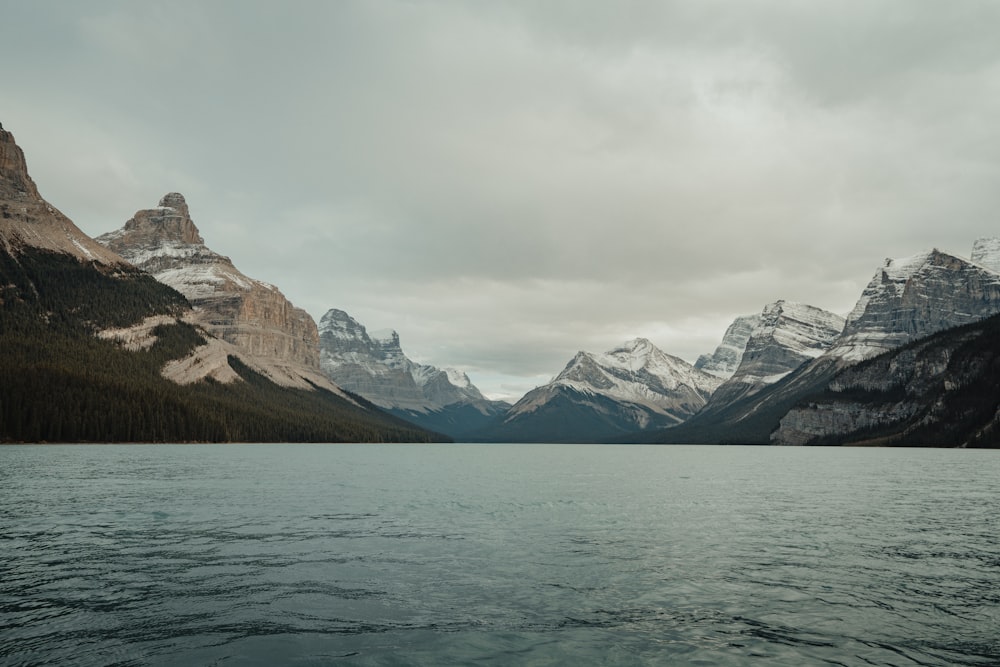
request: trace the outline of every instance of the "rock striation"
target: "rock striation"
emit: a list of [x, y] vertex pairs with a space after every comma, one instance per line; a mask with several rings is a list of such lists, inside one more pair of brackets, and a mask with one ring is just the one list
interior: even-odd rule
[[962, 447], [995, 446], [1000, 442], [1000, 344], [1000, 316], [936, 334], [841, 370], [822, 391], [791, 409], [781, 420], [771, 439], [772, 444], [784, 445], [839, 444], [958, 446]]
[[98, 242], [182, 293], [194, 306], [194, 320], [208, 332], [262, 362], [272, 380], [282, 385], [308, 388], [317, 384], [329, 388], [329, 383], [320, 371], [318, 329], [310, 315], [294, 305], [273, 285], [248, 277], [237, 269], [229, 258], [208, 248], [193, 221], [184, 197], [178, 193], [169, 193], [162, 198], [157, 207], [138, 211], [122, 228], [97, 237]]
[[699, 419], [709, 419], [713, 415], [727, 412], [732, 405], [746, 399], [766, 387], [780, 380], [807, 362], [819, 357], [836, 342], [844, 326], [844, 318], [814, 306], [780, 300], [765, 306], [760, 314], [754, 317], [754, 323], [742, 352], [739, 366], [729, 379], [724, 382], [712, 396]]
[[[847, 320], [843, 335], [829, 352], [830, 356], [849, 362], [860, 361], [935, 332], [973, 322], [1000, 312], [1000, 274], [986, 266], [935, 249], [903, 259], [887, 259], [866, 287]], [[974, 254], [989, 264], [996, 255], [988, 252], [983, 241], [978, 241]]]
[[[654, 440], [660, 442], [736, 442], [767, 444], [785, 416], [806, 397], [822, 392], [846, 368], [932, 334], [982, 320], [1000, 312], [1000, 274], [983, 265], [992, 262], [994, 242], [981, 239], [975, 246], [976, 263], [935, 249], [904, 259], [887, 259], [863, 291], [856, 305], [847, 318], [842, 334], [826, 352], [801, 366], [782, 380], [744, 396], [728, 397], [721, 387], [712, 400], [714, 404], [681, 426], [658, 433]], [[814, 416], [815, 424], [801, 429], [809, 434], [808, 438], [835, 438], [844, 426], [829, 421], [831, 432], [824, 434], [820, 426], [825, 420], [861, 418], [847, 410], [836, 417], [830, 415]], [[786, 435], [796, 428], [790, 421], [780, 441], [790, 443], [800, 436]], [[874, 426], [857, 421], [858, 428]]]
[[336, 384], [403, 418], [422, 426], [458, 438], [480, 429], [508, 408], [510, 404], [485, 398], [464, 372], [452, 368], [443, 369], [413, 362], [403, 352], [398, 333], [393, 330], [369, 333], [365, 327], [343, 310], [331, 309], [321, 318], [319, 326], [320, 362], [324, 373]]
[[699, 356], [694, 365], [698, 369], [724, 379], [731, 377], [738, 369], [751, 334], [760, 321], [760, 314], [738, 316], [727, 329], [720, 344], [712, 353]]
[[680, 423], [701, 409], [722, 380], [662, 351], [646, 339], [637, 338], [602, 354], [580, 351], [551, 382], [530, 392], [514, 405], [489, 437], [494, 440], [549, 442], [591, 442], [608, 440], [631, 432], [659, 428]]
[[972, 262], [978, 264], [995, 272], [1000, 273], [1000, 238], [992, 237], [978, 239], [974, 242], [971, 255]]

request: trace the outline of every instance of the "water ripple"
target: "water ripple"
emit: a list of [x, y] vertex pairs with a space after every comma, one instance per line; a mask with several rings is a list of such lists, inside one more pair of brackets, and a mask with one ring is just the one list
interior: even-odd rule
[[994, 453], [973, 452], [641, 447], [95, 447], [0, 447], [0, 544], [11, 557], [0, 560], [0, 664], [148, 665], [226, 664], [582, 664], [961, 665], [1000, 665], [1000, 562], [995, 541], [1000, 522], [991, 507], [1000, 490], [1000, 466]]

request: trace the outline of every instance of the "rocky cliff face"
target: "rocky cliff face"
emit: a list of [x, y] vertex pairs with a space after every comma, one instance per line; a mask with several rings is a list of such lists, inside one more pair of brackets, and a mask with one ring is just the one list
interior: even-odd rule
[[365, 398], [373, 403], [417, 424], [458, 438], [481, 427], [508, 408], [508, 403], [487, 400], [463, 372], [453, 369], [443, 369], [415, 363], [406, 356], [401, 347], [399, 336], [395, 331], [369, 333], [365, 327], [347, 313], [338, 309], [331, 309], [321, 319], [319, 327], [321, 368], [326, 375], [338, 385]]
[[818, 396], [793, 408], [781, 419], [779, 428], [771, 435], [772, 444], [789, 445], [866, 443], [875, 444], [958, 446], [995, 446], [1000, 440], [1000, 325], [1000, 318], [996, 318], [945, 331], [844, 369], [837, 373]]
[[660, 350], [649, 341], [640, 337], [602, 354], [580, 351], [552, 382], [531, 391], [514, 405], [490, 436], [493, 440], [585, 442], [599, 441], [632, 432], [680, 423], [699, 410], [722, 380]]
[[813, 306], [780, 300], [764, 307], [749, 337], [739, 366], [731, 379], [750, 384], [770, 384], [780, 379], [804, 363], [821, 355], [835, 343], [841, 334], [845, 321], [843, 317]]
[[820, 356], [833, 345], [840, 335], [844, 325], [844, 318], [814, 306], [780, 300], [764, 307], [760, 315], [756, 316], [736, 372], [717, 389], [704, 409], [706, 415], [727, 412], [730, 406], [777, 382], [804, 364]]
[[[904, 259], [887, 259], [866, 287], [847, 320], [842, 337], [828, 354], [850, 362], [865, 359], [935, 332], [973, 322], [1000, 312], [1000, 274], [986, 267], [935, 249]], [[980, 259], [989, 263], [994, 256], [981, 244], [975, 252]]]
[[0, 246], [9, 253], [16, 255], [19, 249], [26, 246], [71, 255], [83, 262], [94, 262], [110, 267], [118, 267], [124, 264], [122, 258], [97, 243], [85, 234], [68, 218], [43, 199], [28, 172], [24, 155], [11, 133], [0, 128]]
[[[977, 263], [935, 250], [898, 260], [887, 259], [865, 289], [847, 320], [843, 332], [834, 345], [819, 357], [804, 364], [786, 378], [745, 396], [729, 397], [727, 387], [723, 387], [713, 396], [712, 404], [686, 423], [658, 434], [656, 442], [724, 442], [767, 443], [782, 419], [798, 406], [803, 397], [823, 392], [829, 383], [848, 367], [928, 335], [980, 320], [1000, 312], [1000, 275], [983, 265], [991, 262], [993, 241], [976, 242]], [[865, 420], [879, 419], [878, 412], [860, 414], [849, 408], [838, 411], [801, 413], [786, 425], [780, 441], [789, 443], [827, 437], [834, 439], [852, 424], [858, 428], [874, 428], [878, 425]], [[898, 408], [883, 407], [886, 414]], [[790, 435], [798, 429], [807, 435]]]
[[273, 380], [287, 386], [307, 386], [311, 383], [329, 384], [321, 375], [319, 364], [319, 338], [316, 324], [304, 310], [297, 308], [274, 286], [248, 277], [235, 268], [230, 259], [207, 248], [190, 215], [187, 204], [182, 195], [171, 193], [163, 197], [156, 208], [138, 211], [121, 229], [97, 237], [97, 241], [186, 296], [195, 308], [195, 320], [211, 334], [266, 363]]
[[982, 238], [978, 239], [974, 242], [971, 256], [971, 260], [976, 263], [995, 272], [1000, 273], [1000, 238], [991, 237], [993, 238]]
[[701, 355], [694, 364], [695, 368], [724, 379], [731, 377], [738, 369], [751, 334], [760, 321], [760, 315], [738, 316], [727, 329], [720, 344], [712, 354]]

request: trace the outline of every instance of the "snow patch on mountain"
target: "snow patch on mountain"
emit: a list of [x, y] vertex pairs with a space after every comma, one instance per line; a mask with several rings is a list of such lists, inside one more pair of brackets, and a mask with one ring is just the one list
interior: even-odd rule
[[973, 245], [971, 259], [973, 262], [993, 271], [1000, 273], [1000, 238], [992, 237], [990, 238], [981, 238], [976, 240]]
[[748, 341], [754, 329], [760, 321], [761, 316], [757, 314], [738, 316], [727, 329], [719, 346], [710, 354], [703, 354], [696, 361], [694, 365], [698, 369], [724, 379], [731, 377], [739, 367]]
[[1000, 258], [996, 239], [978, 241], [973, 250], [975, 262], [942, 252], [936, 249], [900, 259], [889, 259], [878, 269], [849, 315], [841, 338], [827, 354], [849, 363], [860, 361], [935, 332], [973, 322], [1000, 312], [1000, 273], [988, 267]]
[[[697, 369], [682, 359], [666, 354], [645, 338], [636, 338], [604, 353], [578, 352], [552, 382], [529, 393], [513, 407], [504, 420], [508, 422], [539, 409], [557, 395], [559, 387], [571, 389], [581, 394], [601, 396], [617, 402], [642, 406], [654, 413], [668, 417], [679, 423], [698, 410], [721, 383], [721, 379]], [[637, 429], [644, 427], [644, 422], [635, 424]]]
[[321, 318], [319, 325], [321, 367], [328, 377], [341, 386], [366, 398], [380, 407], [424, 413], [459, 404], [469, 404], [483, 414], [495, 412], [495, 404], [485, 398], [464, 373], [455, 369], [440, 369], [430, 365], [418, 364], [409, 359], [402, 350], [398, 333], [390, 329], [369, 333], [365, 327], [343, 310], [331, 309]]

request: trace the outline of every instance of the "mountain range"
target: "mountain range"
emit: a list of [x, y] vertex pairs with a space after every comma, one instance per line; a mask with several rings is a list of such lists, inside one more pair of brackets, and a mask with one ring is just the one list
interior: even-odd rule
[[343, 388], [363, 396], [373, 403], [413, 423], [458, 439], [466, 438], [486, 426], [510, 407], [507, 402], [487, 400], [464, 372], [450, 368], [442, 369], [413, 362], [403, 353], [398, 333], [392, 330], [370, 334], [364, 326], [342, 310], [330, 309], [321, 319], [319, 324], [320, 364], [327, 376]]
[[243, 274], [229, 258], [207, 247], [181, 193], [167, 193], [154, 208], [140, 209], [120, 228], [92, 239], [41, 197], [12, 134], [0, 129], [0, 432], [0, 441], [423, 441], [452, 438], [493, 442], [611, 442], [998, 446], [1000, 438], [1000, 239], [978, 239], [968, 259], [934, 249], [880, 265], [846, 318], [807, 304], [779, 300], [733, 320], [716, 349], [689, 364], [639, 337], [604, 353], [579, 351], [550, 382], [531, 391], [513, 405], [487, 399], [462, 371], [416, 363], [404, 354], [398, 332], [371, 332], [344, 311], [333, 307], [316, 323], [308, 313], [292, 304], [277, 287]]
[[646, 339], [637, 338], [602, 354], [580, 351], [552, 381], [527, 393], [496, 424], [476, 435], [478, 439], [519, 442], [599, 442], [627, 433], [679, 424], [700, 410], [721, 382], [720, 378], [700, 370], [683, 360], [665, 353]]
[[[362, 398], [348, 394], [317, 373], [292, 378], [273, 373], [275, 357], [259, 356], [247, 341], [236, 336], [235, 343], [216, 336], [216, 322], [206, 315], [208, 302], [193, 308], [186, 296], [84, 234], [73, 222], [43, 199], [28, 172], [25, 156], [10, 132], [0, 129], [0, 430], [0, 441], [184, 442], [189, 441], [389, 441], [418, 442], [444, 438], [386, 414]], [[170, 236], [157, 230], [157, 225], [180, 233], [178, 245], [197, 246], [200, 242], [180, 198], [168, 196], [156, 215], [137, 216], [130, 231], [146, 231], [152, 248], [164, 247], [150, 239]]]
[[[766, 444], [772, 442], [772, 433], [776, 443], [837, 442], [840, 426], [825, 432], [818, 422], [805, 429], [809, 437], [790, 436], [795, 423], [782, 421], [792, 410], [809, 404], [813, 397], [825, 394], [841, 374], [857, 364], [887, 354], [894, 354], [904, 345], [941, 331], [946, 340], [957, 327], [978, 322], [1000, 313], [1000, 273], [988, 267], [1000, 265], [997, 241], [984, 239], [974, 244], [975, 262], [936, 249], [903, 259], [887, 259], [864, 289], [855, 307], [847, 317], [842, 332], [825, 352], [800, 366], [777, 382], [749, 396], [726, 401], [719, 400], [678, 427], [654, 433], [639, 434], [633, 440], [642, 442], [745, 443]], [[911, 363], [921, 364], [925, 362], [917, 355]], [[785, 423], [784, 435], [775, 432]], [[883, 434], [888, 441], [890, 433], [886, 430]]]

